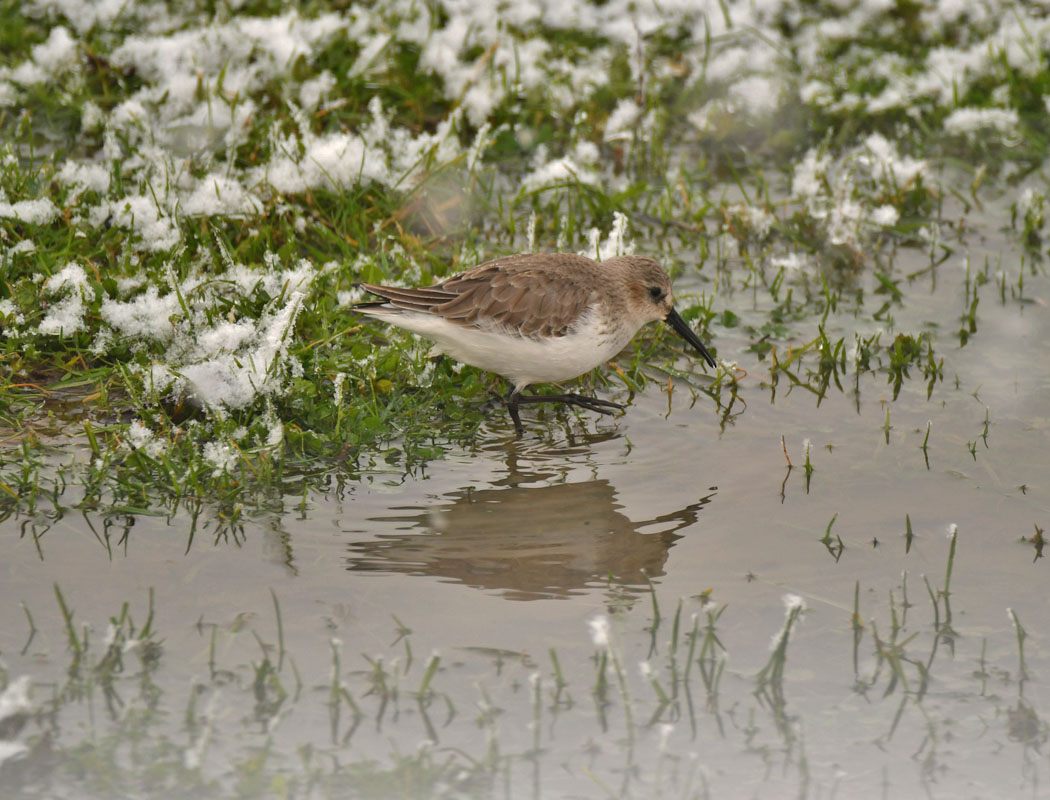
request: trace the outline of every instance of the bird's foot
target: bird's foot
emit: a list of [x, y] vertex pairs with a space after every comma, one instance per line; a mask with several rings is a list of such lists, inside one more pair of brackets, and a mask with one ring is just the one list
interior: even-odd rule
[[584, 396], [576, 394], [564, 394], [560, 395], [519, 395], [516, 399], [518, 403], [560, 403], [579, 407], [599, 413], [610, 415], [623, 411], [626, 407], [621, 404], [597, 398]]
[[605, 415], [612, 415], [625, 410], [626, 406], [610, 401], [570, 393], [558, 395], [524, 395], [512, 390], [505, 400], [510, 415], [515, 428], [516, 435], [520, 438], [524, 433], [524, 428], [521, 422], [519, 411], [520, 404], [560, 403], [579, 407]]

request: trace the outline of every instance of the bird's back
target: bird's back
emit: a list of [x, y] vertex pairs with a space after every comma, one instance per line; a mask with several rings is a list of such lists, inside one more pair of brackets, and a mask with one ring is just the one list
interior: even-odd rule
[[364, 284], [364, 289], [385, 299], [381, 302], [365, 304], [357, 307], [361, 312], [387, 318], [397, 325], [394, 315], [417, 313], [432, 315], [455, 325], [487, 329], [498, 328], [507, 333], [528, 337], [560, 337], [566, 335], [596, 301], [603, 281], [602, 266], [588, 258], [566, 253], [512, 255], [485, 263], [426, 288], [405, 288]]

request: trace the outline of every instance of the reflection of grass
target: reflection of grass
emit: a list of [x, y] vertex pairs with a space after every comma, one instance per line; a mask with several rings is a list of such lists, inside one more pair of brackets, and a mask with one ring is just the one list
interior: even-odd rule
[[820, 540], [837, 564], [840, 559], [845, 549], [845, 544], [839, 534], [835, 534], [834, 538], [832, 538], [832, 529], [837, 519], [838, 514], [836, 513], [832, 517], [827, 526], [824, 535]]
[[784, 599], [785, 609], [785, 620], [780, 630], [774, 636], [771, 643], [771, 651], [769, 659], [756, 676], [755, 694], [769, 709], [773, 716], [776, 727], [789, 747], [794, 741], [796, 732], [787, 714], [784, 682], [788, 651], [792, 633], [806, 608], [805, 602], [798, 595], [786, 595]]

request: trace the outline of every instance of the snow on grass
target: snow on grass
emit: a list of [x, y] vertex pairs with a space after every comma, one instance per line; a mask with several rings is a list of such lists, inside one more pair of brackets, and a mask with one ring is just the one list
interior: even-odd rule
[[72, 292], [65, 297], [52, 304], [48, 309], [38, 328], [39, 332], [44, 335], [69, 336], [85, 328], [83, 317], [86, 310], [83, 299], [79, 292]]
[[1033, 187], [1026, 187], [1017, 200], [1016, 207], [1018, 214], [1024, 219], [1035, 224], [1035, 227], [1041, 227], [1046, 201], [1046, 195]]
[[216, 216], [239, 217], [250, 216], [260, 213], [263, 205], [258, 198], [250, 194], [238, 180], [219, 173], [212, 173], [201, 179], [191, 193], [181, 201], [181, 211], [187, 216]]
[[604, 137], [605, 141], [630, 140], [634, 135], [636, 126], [644, 110], [632, 98], [626, 98], [619, 101], [616, 107], [610, 115], [606, 123]]
[[359, 287], [353, 287], [352, 289], [337, 292], [337, 305], [340, 307], [349, 307], [363, 300], [366, 295], [365, 291]]
[[132, 449], [141, 451], [153, 458], [160, 456], [167, 448], [166, 444], [161, 440], [140, 420], [134, 420], [129, 426], [126, 432], [127, 442]]
[[235, 322], [223, 322], [199, 334], [196, 340], [198, 352], [204, 357], [236, 352], [257, 333], [256, 326], [253, 322], [246, 320]]
[[1017, 111], [1013, 109], [987, 108], [958, 108], [949, 114], [943, 123], [945, 131], [950, 134], [957, 135], [973, 136], [984, 131], [991, 131], [1005, 135], [1016, 133], [1019, 123], [1019, 116]]
[[109, 191], [111, 177], [109, 168], [101, 163], [79, 162], [72, 160], [65, 160], [57, 173], [56, 178], [60, 184], [71, 187], [74, 191], [73, 200], [81, 193], [85, 191], [93, 191], [103, 195]]
[[733, 204], [727, 210], [728, 214], [742, 222], [750, 236], [759, 241], [765, 239], [770, 232], [775, 221], [775, 217], [765, 209], [745, 204]]
[[800, 162], [796, 163], [791, 183], [791, 191], [794, 196], [809, 201], [824, 193], [827, 174], [831, 159], [825, 154], [821, 154], [815, 149], [810, 149]]
[[238, 458], [236, 453], [229, 444], [222, 442], [206, 442], [202, 450], [202, 455], [205, 461], [209, 463], [214, 469], [214, 474], [218, 475], [231, 470], [236, 466]]
[[[220, 241], [220, 258], [211, 260], [204, 256], [180, 268], [189, 272], [180, 278], [175, 271], [181, 255], [141, 276], [105, 278], [72, 260], [50, 275], [38, 271], [31, 282], [39, 284], [40, 311], [24, 307], [14, 298], [0, 300], [0, 315], [6, 336], [66, 337], [83, 332], [94, 338], [89, 351], [98, 356], [117, 355], [128, 364], [129, 372], [144, 377], [146, 388], [166, 397], [185, 398], [221, 416], [232, 410], [247, 408], [258, 399], [282, 395], [289, 376], [302, 375], [302, 367], [288, 354], [295, 323], [315, 278], [338, 265], [332, 261], [320, 269], [303, 259], [285, 269], [277, 255], [267, 252], [261, 266], [252, 267], [234, 261]], [[145, 438], [141, 436], [131, 444], [145, 449]], [[38, 324], [22, 327], [37, 313]]]
[[[86, 160], [66, 159], [57, 170], [57, 181], [71, 189], [70, 203], [89, 190], [104, 196], [103, 202], [87, 208], [79, 218], [96, 228], [108, 222], [135, 232], [137, 248], [150, 252], [166, 252], [181, 243], [179, 224], [181, 217], [258, 215], [262, 210], [270, 187], [259, 185], [257, 168], [245, 171], [228, 166], [196, 179], [185, 174], [182, 158], [220, 147], [230, 148], [244, 142], [257, 104], [249, 96], [273, 80], [286, 77], [299, 60], [311, 60], [326, 43], [346, 28], [347, 20], [334, 12], [309, 18], [292, 11], [274, 17], [236, 17], [223, 24], [196, 25], [172, 32], [139, 32], [121, 39], [107, 56], [114, 68], [133, 71], [143, 84], [104, 115], [94, 103], [85, 103], [81, 119], [86, 131], [105, 126], [101, 149]], [[376, 119], [365, 138], [371, 145], [382, 139], [383, 147], [367, 153], [367, 164], [380, 164], [373, 175], [360, 169], [365, 150], [352, 145], [362, 137], [347, 136], [343, 143], [321, 136], [308, 139], [300, 168], [298, 141], [286, 141], [271, 170], [285, 191], [300, 191], [322, 185], [326, 170], [341, 177], [340, 187], [371, 178], [396, 182], [435, 144], [447, 136], [448, 124], [436, 134], [410, 138], [405, 130], [391, 131], [383, 119]], [[47, 41], [32, 48], [31, 57], [9, 70], [6, 77], [17, 86], [43, 82], [77, 65], [79, 45], [66, 26], [53, 26]], [[125, 5], [134, 13], [144, 10], [135, 3], [105, 4], [93, 9], [72, 0], [39, 3], [39, 12], [89, 20], [81, 34], [95, 23], [114, 19]], [[0, 196], [0, 216], [40, 225], [53, 222], [58, 210], [48, 198], [10, 202]], [[301, 93], [314, 104], [335, 85], [331, 73], [316, 77]], [[119, 162], [124, 192], [109, 197], [111, 162]]]
[[[132, 280], [119, 281], [118, 290], [122, 297], [104, 296], [99, 306], [98, 321], [92, 323], [96, 337], [94, 347], [100, 354], [118, 348], [152, 353], [152, 364], [144, 368], [141, 361], [134, 361], [132, 371], [146, 378], [147, 389], [172, 398], [185, 398], [220, 415], [232, 410], [245, 408], [260, 398], [279, 395], [298, 366], [287, 356], [296, 318], [302, 309], [312, 282], [321, 271], [304, 259], [285, 270], [276, 256], [268, 253], [260, 269], [234, 262], [220, 243], [220, 264], [199, 263], [185, 278], [177, 280], [172, 263], [165, 265], [166, 286]], [[81, 289], [89, 287], [87, 274], [73, 263], [45, 283], [44, 292], [70, 292], [69, 296], [51, 310], [51, 315], [68, 314], [74, 321], [44, 319], [47, 327], [55, 333], [84, 329]], [[245, 313], [261, 300], [267, 300], [261, 311]], [[233, 318], [234, 310], [244, 301], [239, 319]]]
[[88, 279], [85, 270], [78, 264], [70, 262], [61, 270], [47, 279], [44, 285], [48, 292], [54, 293], [66, 288], [77, 290], [88, 287]]
[[578, 254], [597, 260], [602, 261], [619, 256], [632, 254], [636, 248], [628, 236], [629, 219], [620, 212], [614, 212], [612, 225], [608, 237], [603, 240], [601, 230], [596, 227], [590, 230], [588, 238], [588, 247]]
[[600, 187], [602, 179], [599, 169], [600, 151], [592, 142], [580, 141], [569, 155], [549, 159], [547, 146], [543, 145], [537, 146], [533, 159], [533, 169], [521, 179], [521, 191], [528, 192], [553, 186], [578, 183]]
[[348, 70], [348, 76], [355, 77], [366, 75], [377, 59], [393, 38], [391, 34], [386, 32], [378, 32], [370, 34], [365, 34], [362, 48], [354, 62]]
[[894, 187], [907, 187], [927, 173], [927, 166], [925, 161], [900, 155], [895, 145], [883, 136], [876, 133], [869, 136], [863, 141], [863, 150], [858, 159], [861, 164], [867, 167], [871, 176], [877, 180], [886, 180]]
[[[83, 69], [79, 39], [100, 26], [125, 23], [130, 36], [114, 29], [106, 57], [115, 69], [133, 72], [140, 83], [105, 112], [90, 100], [81, 107], [83, 129], [103, 131], [99, 149], [84, 159], [66, 159], [57, 170], [58, 183], [69, 188], [67, 203], [82, 203], [74, 218], [96, 228], [110, 223], [133, 232], [135, 249], [162, 254], [181, 244], [183, 219], [199, 217], [258, 217], [280, 195], [295, 195], [318, 189], [341, 191], [363, 184], [410, 190], [431, 164], [447, 163], [465, 152], [461, 141], [479, 130], [468, 159], [472, 168], [491, 140], [484, 135], [498, 109], [519, 106], [537, 91], [556, 110], [566, 111], [609, 84], [611, 64], [623, 56], [634, 80], [646, 69], [670, 83], [714, 87], [715, 99], [682, 111], [701, 134], [738, 119], [770, 118], [796, 99], [828, 109], [913, 110], [913, 104], [950, 104], [977, 80], [1000, 71], [1003, 61], [1029, 73], [1039, 61], [1039, 47], [1050, 39], [1050, 22], [1027, 11], [973, 16], [957, 8], [922, 12], [944, 30], [966, 17], [974, 34], [956, 47], [936, 43], [937, 30], [918, 70], [914, 59], [852, 44], [865, 30], [888, 30], [893, 10], [887, 2], [839, 4], [823, 19], [802, 14], [795, 0], [727, 5], [714, 0], [670, 4], [616, 0], [605, 3], [504, 5], [448, 0], [435, 7], [385, 0], [371, 7], [308, 15], [292, 10], [271, 17], [240, 15], [209, 22], [161, 14], [148, 26], [130, 22], [148, 16], [150, 3], [71, 0], [35, 0], [34, 11], [55, 21], [46, 41], [31, 48], [29, 57], [6, 70], [7, 87]], [[335, 97], [344, 76], [382, 75], [405, 45], [419, 47], [419, 69], [437, 77], [452, 110], [432, 126], [401, 127], [373, 96], [368, 117], [358, 125], [318, 125], [311, 114]], [[595, 138], [591, 134], [537, 157], [517, 184], [528, 193], [563, 183], [622, 189], [606, 160], [580, 151]], [[646, 99], [649, 89], [616, 98], [599, 137], [618, 143], [650, 129], [666, 110]], [[1016, 112], [1010, 109], [957, 109], [945, 121], [948, 132], [1013, 131]], [[49, 199], [0, 203], [0, 216], [43, 224], [54, 222], [58, 210]], [[886, 161], [883, 137], [868, 139], [870, 164], [904, 185], [916, 177], [919, 161]], [[875, 88], [869, 92], [824, 74], [826, 47], [849, 44], [841, 63]], [[325, 49], [344, 40], [360, 52], [342, 72], [313, 66]], [[787, 76], [785, 18], [795, 19], [794, 42], [803, 79], [799, 90]], [[641, 42], [662, 33], [681, 39], [675, 58], [647, 52]], [[230, 157], [253, 136], [266, 138], [265, 158], [250, 164]], [[275, 126], [269, 111], [276, 90], [297, 124]], [[595, 41], [566, 49], [551, 32], [581, 33]], [[120, 191], [111, 182], [112, 162], [120, 162]], [[103, 197], [93, 205], [83, 205], [85, 191]], [[514, 132], [527, 142], [531, 131]]]
[[[952, 1], [920, 4], [923, 22], [914, 33], [904, 31], [908, 25], [886, 2], [861, 3], [844, 15], [830, 17], [800, 30], [798, 46], [803, 77], [802, 101], [842, 113], [903, 111], [915, 119], [935, 110], [951, 111], [974, 90], [980, 100], [985, 100], [981, 88], [1004, 89], [1019, 76], [1029, 81], [1047, 68], [1042, 55], [1050, 44], [1050, 19], [1037, 7], [990, 0], [981, 3]], [[910, 58], [872, 46], [865, 35], [875, 34], [892, 38], [918, 34], [924, 41], [917, 58]], [[824, 42], [841, 42], [834, 59], [828, 59]]]
[[178, 367], [162, 366], [161, 371], [153, 370], [154, 381], [162, 386], [183, 378], [188, 398], [209, 409], [220, 412], [247, 407], [257, 398], [276, 394], [282, 387], [287, 371], [286, 357], [289, 337], [296, 318], [302, 308], [305, 294], [293, 291], [284, 307], [264, 319], [251, 331], [233, 330], [219, 331], [214, 328], [206, 338], [211, 345], [220, 349], [201, 360]]
[[164, 21], [167, 15], [166, 11], [160, 4], [150, 3], [135, 3], [128, 0], [26, 0], [34, 16], [47, 15], [64, 17], [79, 34], [87, 34], [93, 27], [111, 25], [123, 14], [145, 11], [149, 15], [151, 24], [156, 25]]
[[[736, 55], [709, 60], [740, 106], [771, 111], [784, 89], [776, 70], [778, 33], [770, 9], [726, 8], [714, 0], [684, 6], [614, 0], [603, 8], [587, 3], [571, 9], [556, 3], [495, 5], [449, 0], [440, 8], [388, 0], [373, 7], [307, 16], [293, 10], [271, 17], [237, 16], [204, 24], [160, 13], [152, 25], [129, 24], [148, 15], [150, 3], [86, 3], [81, 0], [37, 0], [34, 13], [70, 23], [80, 37], [102, 25], [125, 22], [132, 34], [111, 33], [112, 51], [105, 56], [113, 68], [133, 73], [141, 84], [103, 114], [92, 100], [82, 105], [83, 130], [103, 129], [102, 148], [83, 163], [70, 159], [59, 168], [59, 183], [72, 188], [71, 203], [86, 191], [109, 193], [109, 162], [120, 161], [123, 190], [77, 217], [97, 227], [107, 223], [133, 230], [136, 249], [162, 253], [179, 245], [181, 217], [259, 215], [274, 194], [298, 194], [318, 188], [342, 190], [364, 183], [410, 188], [428, 163], [446, 163], [460, 154], [461, 123], [481, 129], [504, 103], [541, 90], [557, 107], [568, 109], [608, 83], [610, 65], [624, 47], [635, 54], [643, 36], [686, 31], [696, 46], [684, 48], [685, 72], [700, 77], [710, 55], [701, 52], [710, 40], [736, 26], [761, 26], [764, 35], [739, 37], [719, 49]], [[372, 99], [371, 118], [358, 128], [318, 129], [303, 116], [334, 96], [339, 78], [330, 70], [309, 71], [319, 52], [342, 36], [361, 50], [346, 75], [358, 76], [390, 66], [400, 44], [419, 47], [421, 69], [438, 77], [454, 109], [431, 130], [408, 129], [393, 125], [377, 97]], [[203, 177], [187, 177], [182, 159], [211, 153], [220, 161], [261, 126], [258, 93], [284, 82], [284, 99], [299, 103], [297, 131], [278, 126], [268, 131], [270, 155], [261, 165], [227, 164]], [[523, 183], [527, 191], [570, 180], [599, 186], [604, 179], [597, 160], [569, 150], [536, 163]], [[37, 78], [76, 66], [79, 43], [64, 23], [53, 26], [49, 40], [9, 72]], [[609, 118], [606, 131], [609, 142], [631, 136], [647, 110], [625, 97]], [[593, 44], [564, 51], [551, 41], [550, 30], [582, 32], [597, 38]], [[639, 77], [640, 62], [634, 54], [628, 61], [632, 73]]]
[[316, 109], [329, 95], [336, 86], [336, 79], [329, 70], [325, 70], [315, 77], [304, 81], [299, 88], [299, 100], [302, 107], [307, 110]]
[[12, 300], [8, 299], [0, 300], [0, 317], [15, 316], [18, 312], [18, 308]]
[[40, 334], [47, 335], [68, 336], [86, 328], [83, 319], [86, 309], [82, 292], [89, 288], [88, 278], [82, 266], [71, 262], [60, 271], [48, 278], [44, 285], [44, 293], [52, 295], [64, 295], [59, 299], [53, 300], [38, 328]]
[[899, 221], [901, 210], [897, 206], [877, 199], [882, 196], [903, 197], [902, 192], [932, 181], [926, 161], [902, 155], [893, 143], [880, 134], [871, 134], [858, 146], [836, 158], [812, 148], [795, 166], [791, 183], [791, 195], [802, 207], [807, 215], [820, 225], [829, 243], [857, 250], [865, 241], [873, 227], [891, 227]]
[[733, 83], [728, 90], [727, 97], [730, 110], [743, 112], [751, 116], [769, 116], [781, 105], [781, 97], [785, 89], [784, 81], [778, 77], [759, 75], [750, 75]]
[[152, 193], [127, 196], [95, 208], [91, 220], [98, 226], [108, 221], [112, 224], [128, 229], [137, 234], [136, 245], [142, 249], [152, 252], [166, 252], [177, 246], [181, 240], [181, 234], [176, 220], [164, 209], [159, 206], [157, 196]]
[[101, 305], [101, 319], [122, 336], [159, 341], [168, 341], [174, 332], [172, 317], [176, 315], [180, 308], [177, 295], [173, 291], [161, 297], [157, 286], [149, 286], [144, 293], [130, 300], [122, 301], [106, 298]]
[[58, 209], [49, 198], [41, 198], [33, 200], [24, 200], [12, 203], [5, 202], [2, 196], [0, 196], [0, 218], [8, 218], [35, 225], [46, 225], [54, 221], [58, 214]]
[[551, 186], [576, 183], [595, 185], [599, 185], [599, 179], [597, 173], [592, 169], [582, 166], [569, 157], [560, 157], [544, 163], [533, 170], [524, 177], [521, 183], [522, 191], [533, 191]]
[[888, 227], [891, 227], [897, 223], [900, 217], [899, 211], [891, 205], [882, 205], [875, 209], [872, 215], [872, 220], [875, 224]]
[[78, 59], [77, 44], [66, 27], [58, 26], [52, 28], [46, 41], [33, 47], [31, 58], [23, 62], [10, 72], [9, 79], [17, 84], [28, 85], [44, 83], [55, 78], [75, 65]]
[[111, 57], [115, 66], [133, 69], [147, 81], [147, 85], [132, 97], [163, 119], [170, 120], [195, 110], [202, 101], [197, 98], [202, 85], [213, 90], [221, 77], [223, 92], [213, 94], [213, 100], [249, 93], [267, 81], [287, 73], [297, 58], [311, 58], [319, 47], [345, 27], [345, 21], [336, 14], [324, 14], [312, 19], [304, 18], [294, 10], [272, 17], [237, 17], [225, 24], [209, 24], [163, 35], [133, 35], [126, 38], [113, 52]]
[[378, 97], [370, 102], [371, 122], [358, 133], [332, 133], [316, 135], [305, 129], [275, 140], [277, 155], [266, 164], [255, 171], [254, 178], [285, 194], [301, 193], [313, 188], [343, 189], [369, 181], [393, 187], [400, 185], [411, 186], [414, 178], [421, 174], [425, 158], [432, 157], [439, 162], [449, 160], [459, 152], [459, 146], [450, 134], [456, 122], [455, 114], [444, 120], [433, 133], [424, 133], [414, 136], [406, 129], [391, 126]]

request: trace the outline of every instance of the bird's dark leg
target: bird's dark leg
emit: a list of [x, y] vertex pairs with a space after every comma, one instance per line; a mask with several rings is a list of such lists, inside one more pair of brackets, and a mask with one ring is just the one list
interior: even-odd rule
[[562, 403], [576, 406], [604, 414], [613, 414], [618, 411], [623, 411], [626, 406], [613, 402], [575, 394], [563, 394], [559, 395], [518, 395], [515, 399], [515, 406], [520, 403]]
[[506, 398], [506, 404], [510, 415], [514, 425], [517, 436], [521, 437], [524, 433], [524, 429], [521, 422], [519, 412], [520, 390], [513, 386]]
[[570, 393], [557, 395], [523, 395], [518, 388], [512, 388], [505, 399], [506, 404], [517, 434], [520, 438], [524, 434], [524, 430], [520, 417], [519, 408], [520, 404], [560, 403], [576, 406], [602, 414], [610, 415], [624, 410], [625, 406], [614, 402]]

